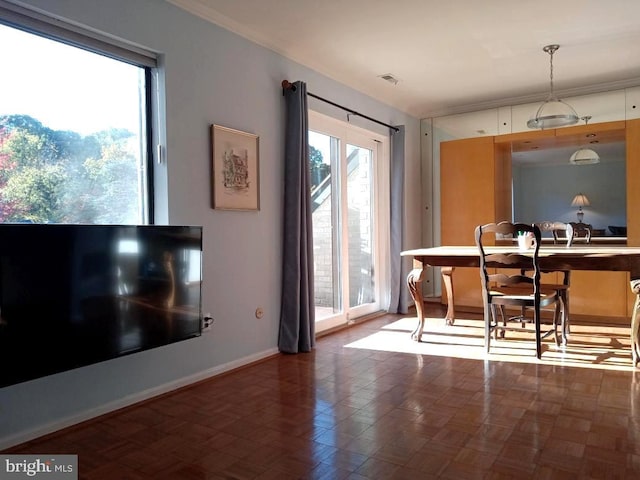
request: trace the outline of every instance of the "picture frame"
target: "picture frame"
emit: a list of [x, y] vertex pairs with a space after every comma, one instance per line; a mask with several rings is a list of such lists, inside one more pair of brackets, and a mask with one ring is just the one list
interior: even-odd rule
[[259, 211], [260, 207], [259, 154], [259, 136], [257, 135], [214, 124], [211, 127], [212, 177], [212, 189], [211, 196], [213, 210]]

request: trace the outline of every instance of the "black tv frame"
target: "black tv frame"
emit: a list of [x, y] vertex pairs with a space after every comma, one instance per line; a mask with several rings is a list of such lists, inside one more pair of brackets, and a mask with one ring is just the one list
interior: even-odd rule
[[202, 226], [33, 224], [0, 224], [0, 366], [0, 388], [200, 336], [202, 332]]

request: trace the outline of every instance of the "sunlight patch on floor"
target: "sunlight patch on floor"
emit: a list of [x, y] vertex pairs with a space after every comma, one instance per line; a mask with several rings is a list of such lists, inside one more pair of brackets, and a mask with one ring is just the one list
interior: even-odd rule
[[482, 320], [456, 318], [455, 325], [447, 326], [442, 318], [426, 318], [421, 342], [416, 342], [411, 339], [411, 333], [417, 325], [417, 317], [406, 317], [380, 327], [378, 331], [346, 345], [344, 347], [423, 355], [427, 355], [508, 362], [532, 363], [593, 368], [636, 371], [632, 364], [629, 328], [621, 326], [599, 326], [573, 325], [567, 347], [556, 347], [554, 340], [550, 336], [543, 341], [542, 360], [535, 358], [535, 344], [532, 333], [506, 332], [507, 338], [503, 340], [491, 340], [491, 352], [486, 355], [484, 344], [484, 329]]

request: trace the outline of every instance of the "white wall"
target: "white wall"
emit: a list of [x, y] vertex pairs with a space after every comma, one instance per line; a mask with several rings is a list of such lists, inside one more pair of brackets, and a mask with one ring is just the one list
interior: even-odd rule
[[[406, 189], [408, 225], [405, 249], [420, 246], [420, 201], [420, 173], [420, 126], [419, 121], [240, 37], [160, 0], [25, 0], [25, 4], [161, 53], [165, 76], [161, 79], [166, 91], [166, 130], [159, 133], [166, 141], [167, 165], [159, 167], [161, 197], [157, 203], [160, 222], [202, 225], [204, 229], [203, 309], [216, 319], [212, 329], [199, 338], [0, 389], [0, 449], [90, 417], [277, 352], [280, 301], [282, 232], [284, 105], [279, 83], [284, 79], [306, 81], [309, 91], [391, 124], [406, 124]], [[214, 211], [210, 208], [209, 125], [214, 123], [257, 134], [260, 138], [261, 211], [257, 212]], [[310, 97], [310, 107], [328, 115], [347, 120], [343, 112]], [[386, 128], [352, 116], [351, 123], [387, 135]], [[264, 317], [257, 321], [254, 315], [257, 306], [264, 308]]]

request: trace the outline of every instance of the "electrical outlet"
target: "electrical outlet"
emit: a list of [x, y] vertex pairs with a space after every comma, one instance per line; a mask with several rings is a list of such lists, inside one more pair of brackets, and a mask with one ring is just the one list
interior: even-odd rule
[[205, 332], [210, 330], [214, 320], [210, 313], [205, 313], [203, 317], [202, 324], [202, 331]]

